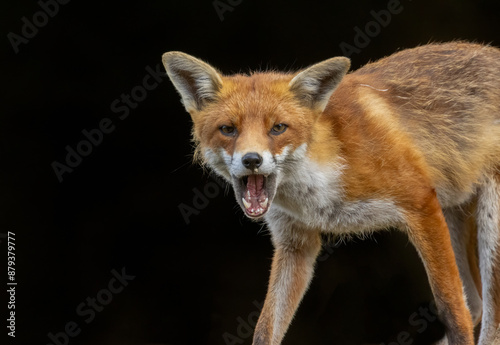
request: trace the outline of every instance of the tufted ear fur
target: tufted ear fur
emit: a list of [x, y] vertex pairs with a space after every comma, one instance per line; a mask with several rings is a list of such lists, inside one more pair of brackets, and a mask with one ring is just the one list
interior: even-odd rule
[[304, 105], [314, 110], [322, 112], [325, 108], [331, 95], [337, 87], [348, 70], [350, 66], [350, 60], [345, 57], [335, 57], [316, 64], [315, 64], [300, 72], [292, 79], [289, 85], [291, 90], [302, 103]]
[[177, 90], [181, 96], [183, 105], [189, 113], [196, 111], [200, 111], [206, 103], [216, 98], [217, 92], [222, 88], [222, 79], [219, 73], [212, 67], [206, 63], [185, 53], [173, 51], [163, 54], [162, 61], [169, 77]]

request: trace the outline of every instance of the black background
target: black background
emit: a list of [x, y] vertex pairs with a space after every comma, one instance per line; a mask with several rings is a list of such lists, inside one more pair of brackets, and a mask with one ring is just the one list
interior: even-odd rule
[[[363, 28], [373, 19], [370, 12], [386, 9], [388, 1], [332, 1], [328, 2], [243, 0], [224, 13], [221, 21], [211, 1], [117, 1], [93, 2], [74, 0], [59, 6], [59, 12], [15, 53], [7, 33], [21, 34], [24, 16], [30, 20], [42, 8], [34, 1], [4, 1], [0, 7], [2, 41], [0, 115], [1, 233], [16, 233], [16, 339], [6, 337], [7, 295], [0, 302], [2, 343], [23, 344], [53, 344], [47, 334], [63, 332], [68, 321], [77, 323], [81, 333], [69, 339], [68, 344], [251, 344], [251, 337], [238, 320], [255, 317], [255, 304], [264, 299], [272, 251], [270, 239], [261, 225], [249, 222], [235, 204], [232, 190], [212, 189], [208, 203], [186, 222], [179, 210], [180, 203], [194, 208], [195, 189], [202, 191], [214, 178], [191, 164], [190, 122], [171, 83], [164, 77], [123, 121], [110, 108], [111, 103], [142, 83], [147, 66], [155, 69], [165, 51], [180, 50], [204, 59], [226, 73], [270, 68], [293, 70], [342, 53], [339, 43], [354, 44], [355, 27]], [[400, 333], [408, 331], [414, 344], [428, 344], [443, 331], [436, 320], [425, 327], [410, 321], [412, 315], [432, 300], [421, 263], [405, 236], [394, 231], [340, 245], [318, 263], [316, 275], [283, 344], [403, 344]], [[400, 49], [435, 41], [463, 39], [500, 45], [500, 7], [496, 0], [419, 1], [401, 0], [402, 10], [352, 58], [353, 69]], [[66, 146], [74, 148], [85, 138], [81, 131], [96, 129], [103, 118], [110, 118], [115, 127], [88, 156], [59, 182], [51, 164], [55, 161], [65, 164]], [[123, 270], [136, 277], [88, 324], [76, 311], [78, 305], [106, 288], [112, 277], [111, 270]], [[2, 277], [7, 277], [7, 243], [5, 237], [0, 244]]]

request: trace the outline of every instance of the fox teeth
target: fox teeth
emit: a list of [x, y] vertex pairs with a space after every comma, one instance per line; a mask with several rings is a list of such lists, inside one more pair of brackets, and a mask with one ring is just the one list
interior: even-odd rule
[[267, 207], [268, 203], [268, 198], [266, 198], [263, 202], [259, 203], [262, 208], [265, 209]]
[[247, 202], [244, 197], [243, 199], [242, 197], [242, 201], [245, 207], [245, 208], [249, 209], [251, 207], [251, 203]]

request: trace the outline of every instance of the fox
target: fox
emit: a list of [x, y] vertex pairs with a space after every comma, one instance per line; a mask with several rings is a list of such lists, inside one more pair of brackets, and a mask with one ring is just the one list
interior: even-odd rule
[[210, 64], [183, 52], [173, 51], [163, 54], [162, 61], [168, 75], [192, 121], [192, 139], [194, 143], [194, 160], [208, 167], [232, 186], [236, 200], [246, 217], [266, 225], [274, 248], [270, 277], [264, 304], [253, 334], [253, 345], [280, 345], [312, 278], [324, 237], [361, 236], [393, 228], [406, 233], [421, 258], [445, 334], [439, 345], [475, 345], [474, 330], [479, 329], [478, 345], [491, 345], [500, 320], [500, 49], [489, 45], [460, 41], [432, 43], [402, 50], [352, 71], [349, 58], [341, 56], [333, 57], [294, 72], [263, 71], [225, 75]]

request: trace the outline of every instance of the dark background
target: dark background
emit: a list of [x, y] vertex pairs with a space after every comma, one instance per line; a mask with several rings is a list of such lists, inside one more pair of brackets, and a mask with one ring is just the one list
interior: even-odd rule
[[[219, 17], [211, 1], [117, 1], [93, 2], [74, 0], [59, 6], [59, 12], [15, 53], [8, 37], [9, 32], [22, 35], [23, 16], [33, 23], [33, 15], [42, 9], [36, 1], [3, 1], [0, 9], [2, 41], [0, 123], [0, 233], [16, 233], [16, 339], [6, 337], [7, 294], [1, 293], [2, 344], [54, 344], [47, 335], [52, 332], [62, 344], [251, 344], [251, 336], [241, 320], [252, 323], [258, 309], [253, 303], [264, 300], [272, 251], [269, 237], [261, 225], [248, 221], [237, 207], [230, 189], [227, 193], [213, 184], [214, 178], [191, 164], [190, 122], [171, 83], [165, 78], [122, 121], [109, 105], [141, 84], [149, 67], [155, 69], [165, 51], [178, 50], [203, 58], [225, 73], [272, 68], [288, 70], [297, 69], [342, 53], [339, 43], [354, 44], [355, 27], [364, 28], [373, 18], [369, 11], [386, 10], [389, 1], [332, 1], [328, 2], [231, 0], [234, 6]], [[316, 275], [283, 344], [410, 344], [428, 344], [443, 332], [438, 321], [424, 323], [413, 315], [432, 301], [425, 274], [415, 251], [405, 236], [393, 230], [333, 248], [318, 263]], [[351, 55], [353, 69], [400, 49], [435, 41], [463, 39], [500, 45], [500, 6], [496, 0], [419, 1], [401, 0], [402, 9], [360, 52]], [[74, 149], [84, 138], [82, 131], [96, 129], [103, 118], [110, 118], [116, 130], [103, 136], [102, 142], [59, 182], [51, 164], [55, 161], [65, 164], [67, 144]], [[89, 321], [77, 313], [77, 306], [106, 289], [114, 271], [122, 271], [136, 277]], [[196, 202], [203, 203], [186, 224], [178, 205], [194, 207]], [[1, 237], [1, 276], [6, 277], [7, 242]], [[66, 338], [62, 333], [69, 322], [78, 324], [79, 335]], [[208, 184], [210, 198], [195, 200], [197, 191], [202, 193]]]

